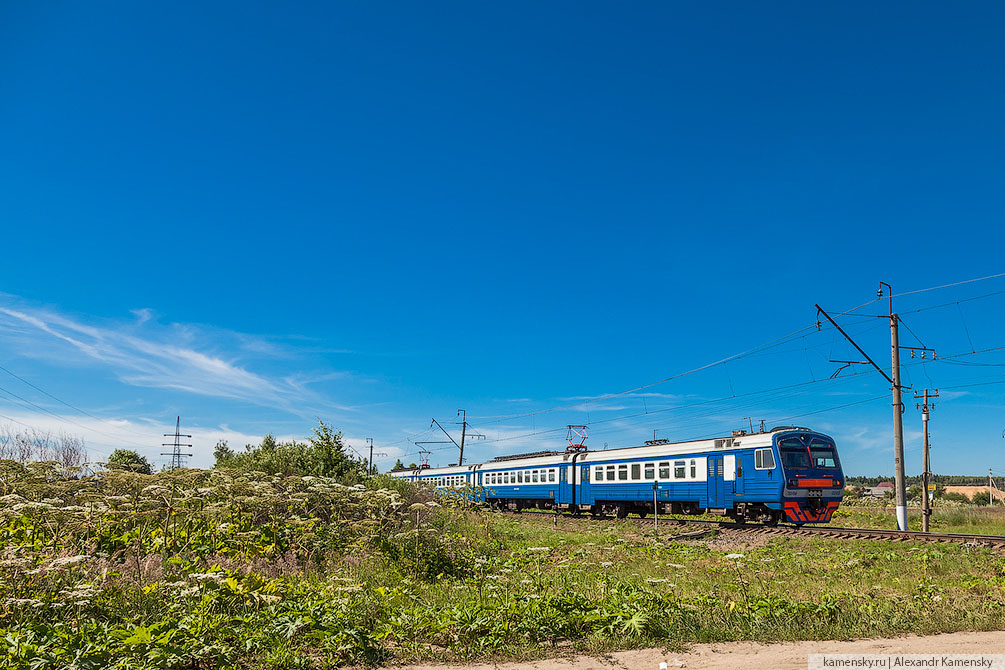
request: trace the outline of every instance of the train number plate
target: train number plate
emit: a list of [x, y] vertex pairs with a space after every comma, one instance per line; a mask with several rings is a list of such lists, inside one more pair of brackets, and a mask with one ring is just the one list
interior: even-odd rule
[[808, 492], [808, 497], [813, 498], [818, 498], [822, 497], [822, 489], [809, 489]]

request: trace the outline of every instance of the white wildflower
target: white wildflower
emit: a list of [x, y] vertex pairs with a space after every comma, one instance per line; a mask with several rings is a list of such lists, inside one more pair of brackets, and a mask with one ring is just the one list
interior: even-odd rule
[[740, 559], [744, 557], [744, 554], [738, 553], [732, 553], [724, 556], [723, 558], [728, 559]]
[[546, 547], [528, 547], [527, 550], [529, 552], [547, 552], [551, 550], [551, 547], [550, 547], [544, 546]]
[[66, 557], [54, 559], [49, 566], [50, 569], [57, 570], [62, 568], [69, 567], [82, 563], [88, 558], [84, 555], [75, 555], [77, 556]]
[[42, 601], [36, 599], [26, 598], [24, 599], [16, 598], [5, 599], [4, 604], [6, 605], [18, 607], [26, 607], [30, 606], [35, 607], [42, 605]]

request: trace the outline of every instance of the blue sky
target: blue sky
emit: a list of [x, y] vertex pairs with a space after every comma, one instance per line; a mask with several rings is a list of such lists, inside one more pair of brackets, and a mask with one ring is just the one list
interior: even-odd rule
[[[166, 7], [94, 2], [48, 6], [13, 2], [0, 6], [0, 202], [4, 251], [0, 274], [0, 367], [0, 399], [0, 420], [84, 435], [94, 458], [128, 445], [155, 457], [177, 414], [194, 438], [197, 465], [208, 465], [217, 438], [239, 446], [266, 433], [303, 438], [318, 416], [339, 427], [359, 450], [370, 435], [387, 458], [411, 460], [433, 417], [449, 422], [464, 407], [486, 440], [471, 444], [470, 458], [560, 446], [566, 423], [589, 423], [593, 448], [722, 433], [757, 419], [803, 423], [835, 434], [850, 473], [892, 472], [890, 409], [879, 373], [825, 379], [852, 353], [828, 328], [639, 392], [595, 400], [747, 351], [814, 323], [814, 302], [837, 312], [871, 300], [881, 280], [904, 292], [1002, 273], [1005, 46], [999, 34], [1005, 11], [998, 3], [811, 6], [804, 3], [320, 3], [316, 4], [182, 3]], [[919, 338], [954, 362], [907, 361], [906, 382], [948, 389], [933, 416], [933, 465], [938, 472], [1005, 471], [1003, 397], [1005, 382], [1005, 351], [969, 352], [1003, 346], [1004, 277], [901, 296], [896, 305]], [[889, 337], [882, 320], [848, 315], [842, 321], [879, 362], [889, 365]], [[906, 418], [909, 472], [920, 470], [920, 417], [910, 403]], [[879, 315], [886, 304], [876, 302], [856, 314]], [[438, 451], [432, 463], [454, 461], [451, 451]]]

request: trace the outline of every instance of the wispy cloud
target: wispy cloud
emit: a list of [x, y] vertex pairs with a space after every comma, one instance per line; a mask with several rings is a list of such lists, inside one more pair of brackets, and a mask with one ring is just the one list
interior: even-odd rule
[[151, 309], [133, 310], [134, 320], [85, 319], [26, 304], [13, 296], [0, 295], [0, 324], [9, 339], [20, 339], [17, 348], [23, 355], [79, 365], [100, 365], [111, 371], [121, 382], [134, 386], [167, 389], [280, 409], [303, 416], [312, 416], [324, 410], [349, 410], [353, 408], [334, 403], [308, 387], [315, 382], [337, 378], [345, 373], [305, 371], [275, 377], [250, 370], [247, 359], [280, 358], [289, 354], [266, 338], [190, 324], [160, 324]]

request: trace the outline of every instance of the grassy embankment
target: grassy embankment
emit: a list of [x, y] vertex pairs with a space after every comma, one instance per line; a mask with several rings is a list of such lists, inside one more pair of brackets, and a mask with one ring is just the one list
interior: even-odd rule
[[[975, 506], [937, 499], [933, 507], [930, 530], [934, 532], [967, 533], [990, 535], [1005, 535], [1005, 506]], [[831, 521], [834, 525], [850, 527], [892, 529], [896, 528], [895, 508], [892, 503], [887, 505], [879, 504], [872, 499], [845, 499]], [[908, 508], [908, 526], [910, 530], [921, 530], [922, 524], [921, 510], [915, 500]]]
[[659, 645], [677, 648], [692, 641], [817, 639], [1005, 628], [1005, 559], [983, 550], [954, 545], [779, 539], [758, 547], [734, 546], [724, 542], [675, 542], [633, 522], [564, 520], [556, 527], [543, 515], [508, 516], [437, 503], [425, 492], [383, 479], [368, 489], [343, 487], [328, 479], [195, 471], [147, 476], [125, 473], [71, 482], [41, 468], [26, 472], [8, 464], [0, 474], [0, 545], [4, 553], [0, 576], [0, 634], [6, 639], [2, 667], [63, 668], [225, 667], [308, 668], [344, 664], [398, 664], [411, 661], [536, 656]]

